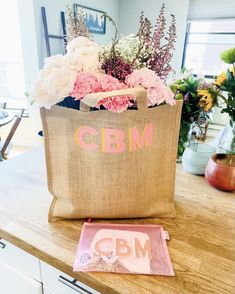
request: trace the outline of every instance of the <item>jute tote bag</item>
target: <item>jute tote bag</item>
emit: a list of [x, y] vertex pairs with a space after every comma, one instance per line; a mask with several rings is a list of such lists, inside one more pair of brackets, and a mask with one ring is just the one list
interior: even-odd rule
[[[102, 93], [89, 94], [83, 100], [80, 111], [58, 106], [54, 106], [50, 109], [41, 108], [41, 115], [44, 133], [48, 188], [54, 197], [49, 212], [49, 222], [61, 218], [71, 219], [82, 218], [124, 218], [147, 217], [175, 217], [174, 196], [176, 161], [179, 128], [182, 102], [177, 101], [175, 106], [165, 105], [147, 109], [147, 98], [145, 89], [135, 88]], [[89, 112], [90, 106], [95, 106], [98, 100], [108, 97], [128, 94], [136, 96], [138, 110], [128, 110], [119, 114], [104, 110]]]

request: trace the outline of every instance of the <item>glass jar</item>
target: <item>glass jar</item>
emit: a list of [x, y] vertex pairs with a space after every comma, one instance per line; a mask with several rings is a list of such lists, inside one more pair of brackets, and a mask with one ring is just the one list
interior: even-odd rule
[[221, 135], [218, 146], [217, 153], [224, 154], [235, 154], [235, 121], [230, 120], [230, 121], [226, 127], [224, 129]]

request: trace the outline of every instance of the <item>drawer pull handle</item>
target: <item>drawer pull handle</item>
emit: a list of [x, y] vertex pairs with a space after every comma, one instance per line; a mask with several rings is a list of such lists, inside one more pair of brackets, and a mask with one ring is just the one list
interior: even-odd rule
[[93, 294], [87, 290], [76, 284], [76, 280], [72, 281], [70, 281], [64, 277], [63, 276], [59, 276], [58, 281], [68, 287], [72, 289], [78, 293], [83, 294]]
[[6, 245], [6, 244], [0, 241], [0, 249], [5, 249]]

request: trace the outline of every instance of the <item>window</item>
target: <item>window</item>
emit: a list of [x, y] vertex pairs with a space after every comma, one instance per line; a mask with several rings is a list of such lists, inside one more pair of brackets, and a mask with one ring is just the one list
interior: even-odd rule
[[27, 102], [26, 98], [24, 94], [25, 88], [24, 72], [23, 63], [21, 43], [18, 12], [17, 0], [10, 0], [6, 1], [2, 1], [1, 5], [0, 14], [0, 32], [1, 36], [0, 55], [0, 102], [7, 102], [7, 108], [27, 108]]
[[206, 20], [198, 21], [194, 20], [189, 22], [187, 26], [187, 31], [185, 41], [184, 53], [183, 58], [182, 65], [188, 69], [193, 69], [195, 74], [202, 74], [205, 76], [212, 77], [217, 75], [223, 70], [227, 68], [225, 64], [221, 61], [219, 56], [222, 51], [235, 46], [235, 19], [228, 19], [220, 20]]

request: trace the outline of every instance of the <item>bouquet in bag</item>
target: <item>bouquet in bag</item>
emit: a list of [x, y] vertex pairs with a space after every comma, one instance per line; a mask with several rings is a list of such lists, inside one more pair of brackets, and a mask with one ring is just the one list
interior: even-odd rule
[[[137, 33], [126, 36], [122, 36], [118, 39], [118, 32], [115, 23], [110, 16], [105, 15], [108, 20], [115, 26], [116, 32], [111, 44], [100, 46], [93, 41], [87, 30], [75, 30], [78, 32], [83, 32], [85, 36], [79, 36], [71, 40], [67, 46], [67, 52], [64, 56], [60, 54], [46, 58], [44, 67], [39, 73], [34, 93], [35, 100], [42, 106], [49, 108], [55, 104], [80, 110], [80, 101], [89, 93], [109, 92], [115, 90], [138, 87], [141, 87], [147, 90], [147, 106], [151, 107], [166, 103], [171, 105], [175, 104], [174, 95], [170, 88], [165, 83], [166, 77], [173, 70], [170, 65], [173, 50], [176, 39], [175, 17], [172, 15], [172, 21], [166, 33], [166, 22], [163, 5], [152, 33], [152, 23], [142, 13], [140, 19], [140, 25]], [[95, 106], [95, 110], [104, 109], [117, 113], [123, 112], [129, 108], [137, 109], [135, 96], [127, 95], [103, 98]]]

